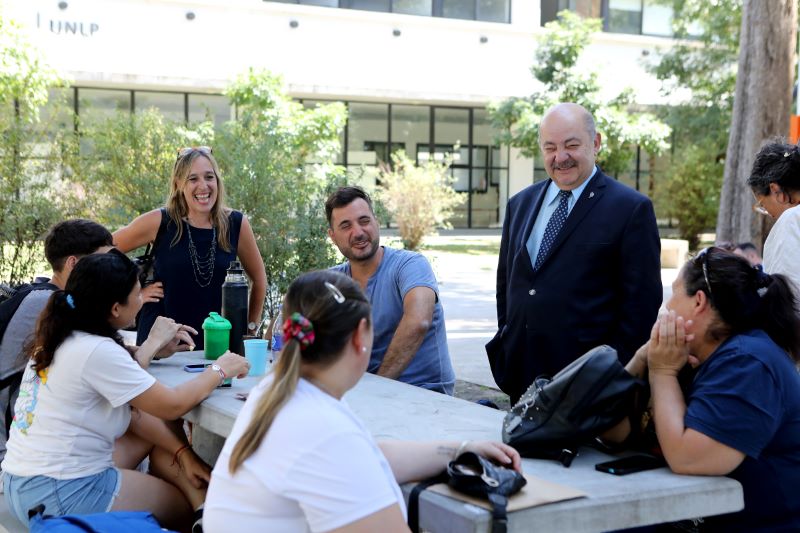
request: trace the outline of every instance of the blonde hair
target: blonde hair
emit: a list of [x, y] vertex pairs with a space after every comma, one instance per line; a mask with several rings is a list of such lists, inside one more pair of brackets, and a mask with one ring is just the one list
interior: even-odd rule
[[[283, 316], [288, 317], [295, 313], [300, 313], [312, 323], [314, 332], [314, 342], [301, 350], [300, 342], [293, 338], [285, 338], [283, 348], [274, 370], [272, 383], [260, 399], [245, 430], [233, 448], [228, 467], [232, 475], [252, 455], [258, 450], [276, 416], [293, 395], [300, 377], [302, 363], [325, 366], [335, 363], [341, 356], [344, 348], [363, 318], [370, 322], [370, 305], [358, 284], [343, 274], [327, 270], [307, 273], [300, 276], [289, 287], [283, 306]], [[275, 327], [283, 327], [277, 323]]]
[[203, 156], [210, 162], [217, 181], [217, 197], [211, 211], [211, 218], [212, 226], [216, 229], [218, 246], [227, 252], [231, 251], [229, 236], [229, 216], [232, 210], [225, 205], [224, 185], [221, 179], [218, 165], [212, 154], [204, 150], [196, 149], [190, 149], [178, 157], [173, 168], [170, 184], [170, 190], [166, 202], [166, 209], [169, 216], [175, 224], [177, 229], [176, 234], [171, 243], [172, 247], [182, 238], [183, 230], [183, 219], [188, 216], [188, 208], [184, 195], [184, 189], [194, 161]]

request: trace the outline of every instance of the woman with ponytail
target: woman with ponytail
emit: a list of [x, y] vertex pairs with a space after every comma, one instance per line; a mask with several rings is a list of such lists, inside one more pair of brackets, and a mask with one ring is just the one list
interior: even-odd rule
[[795, 291], [800, 291], [800, 223], [800, 152], [797, 145], [787, 143], [780, 139], [767, 142], [757, 154], [747, 183], [751, 188], [756, 200], [754, 211], [777, 219], [764, 244], [763, 263], [765, 271], [771, 274], [783, 274], [791, 280]]
[[[24, 373], [2, 469], [8, 508], [24, 525], [28, 523], [28, 510], [44, 503], [46, 515], [99, 513], [114, 510], [150, 510], [164, 527], [188, 532], [195, 518], [192, 511], [202, 508], [209, 469], [187, 443], [182, 430], [173, 431], [162, 419], [175, 420], [206, 398], [226, 377], [246, 375], [248, 366], [244, 358], [228, 353], [217, 359], [217, 369], [209, 368], [193, 380], [172, 389], [159, 383], [136, 362], [124, 346], [118, 330], [132, 323], [142, 305], [138, 266], [114, 248], [107, 253], [85, 256], [76, 263], [63, 290], [54, 291], [37, 323], [34, 337], [27, 348], [30, 359]], [[149, 454], [151, 476], [134, 470]]]
[[499, 442], [375, 442], [341, 397], [356, 385], [368, 367], [373, 337], [369, 303], [358, 285], [348, 277], [328, 270], [303, 274], [291, 284], [284, 302], [284, 346], [273, 373], [253, 389], [238, 417], [214, 468], [205, 509], [204, 529], [207, 533], [226, 532], [233, 523], [238, 531], [406, 531], [404, 499], [397, 483], [430, 477], [442, 471], [449, 461], [462, 451], [473, 451], [519, 471], [521, 459], [515, 450]]
[[[652, 330], [650, 341], [638, 351], [627, 368], [642, 378], [646, 373], [650, 382], [654, 424], [659, 445], [671, 469], [679, 474], [726, 475], [739, 481], [743, 486], [745, 509], [738, 513], [705, 520], [713, 531], [800, 531], [800, 498], [796, 495], [800, 481], [800, 378], [796, 366], [800, 350], [800, 326], [796, 301], [787, 278], [779, 274], [770, 275], [752, 266], [743, 258], [718, 248], [711, 248], [703, 251], [685, 265], [673, 284], [673, 294]], [[695, 376], [684, 397], [678, 380], [678, 373], [687, 363], [695, 368]]]

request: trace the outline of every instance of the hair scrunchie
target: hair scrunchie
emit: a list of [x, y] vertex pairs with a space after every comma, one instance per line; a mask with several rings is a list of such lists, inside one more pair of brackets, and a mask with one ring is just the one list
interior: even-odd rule
[[756, 271], [755, 284], [759, 296], [763, 296], [767, 291], [768, 286], [773, 282], [773, 277], [764, 271], [762, 267], [754, 267]]
[[300, 349], [303, 350], [314, 343], [315, 335], [313, 325], [308, 319], [298, 312], [295, 312], [283, 322], [283, 339], [284, 343], [291, 339], [296, 340], [300, 345]]
[[62, 297], [65, 303], [69, 308], [74, 310], [76, 308], [73, 295], [67, 292], [63, 292], [63, 293]]

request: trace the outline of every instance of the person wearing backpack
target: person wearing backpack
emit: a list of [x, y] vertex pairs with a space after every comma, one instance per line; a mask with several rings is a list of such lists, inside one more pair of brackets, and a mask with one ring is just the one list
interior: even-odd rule
[[[186, 435], [172, 430], [162, 420], [176, 420], [206, 398], [227, 378], [246, 376], [249, 366], [245, 359], [228, 351], [196, 378], [173, 388], [157, 382], [126, 349], [118, 330], [132, 322], [142, 305], [138, 266], [115, 248], [106, 253], [88, 255], [77, 262], [63, 290], [53, 291], [37, 323], [33, 339], [24, 348], [30, 358], [21, 382], [19, 399], [14, 406], [14, 419], [2, 467], [6, 501], [13, 516], [27, 525], [29, 510], [43, 504], [48, 515], [87, 514], [117, 510], [149, 510], [164, 527], [187, 531], [202, 507], [210, 470], [186, 441]], [[151, 476], [133, 469], [149, 455]], [[162, 346], [170, 341], [169, 336], [160, 336]]]
[[44, 244], [45, 257], [52, 269], [52, 276], [49, 281], [40, 281], [20, 288], [18, 292], [0, 305], [0, 378], [2, 385], [0, 392], [0, 415], [4, 421], [0, 434], [0, 462], [5, 456], [6, 442], [11, 421], [11, 411], [16, 400], [22, 375], [28, 360], [23, 350], [23, 346], [33, 334], [36, 322], [53, 291], [63, 289], [74, 266], [81, 257], [97, 252], [107, 252], [113, 245], [112, 235], [105, 227], [93, 221], [84, 219], [73, 219], [56, 223], [47, 233]]

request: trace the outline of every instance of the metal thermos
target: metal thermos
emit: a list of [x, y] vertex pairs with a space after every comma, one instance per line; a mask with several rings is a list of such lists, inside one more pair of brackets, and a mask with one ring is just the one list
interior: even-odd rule
[[231, 324], [231, 329], [229, 341], [229, 350], [244, 357], [243, 336], [247, 334], [248, 314], [248, 283], [239, 261], [232, 261], [227, 271], [227, 275], [222, 287], [222, 314]]

